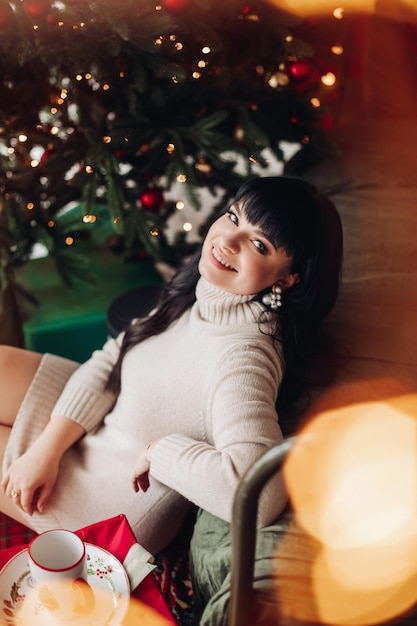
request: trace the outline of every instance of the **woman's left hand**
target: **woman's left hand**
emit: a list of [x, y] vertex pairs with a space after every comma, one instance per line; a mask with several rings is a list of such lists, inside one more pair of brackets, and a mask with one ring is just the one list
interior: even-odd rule
[[155, 442], [147, 446], [147, 448], [142, 451], [135, 464], [133, 470], [133, 477], [132, 481], [135, 492], [139, 492], [141, 490], [146, 493], [150, 485], [149, 478], [149, 474], [151, 458], [151, 451], [153, 446], [157, 442]]

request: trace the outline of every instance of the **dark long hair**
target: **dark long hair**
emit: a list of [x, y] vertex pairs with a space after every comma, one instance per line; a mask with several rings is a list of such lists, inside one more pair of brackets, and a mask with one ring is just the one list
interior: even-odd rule
[[[299, 274], [300, 280], [282, 293], [282, 305], [276, 314], [276, 323], [273, 335], [276, 340], [281, 342], [285, 364], [285, 372], [277, 402], [287, 404], [296, 399], [303, 389], [306, 372], [315, 338], [323, 320], [334, 306], [339, 290], [343, 244], [341, 221], [336, 209], [331, 201], [319, 193], [313, 185], [300, 178], [288, 176], [254, 178], [244, 183], [237, 192], [233, 202], [241, 202], [242, 209], [248, 221], [259, 226], [276, 248], [283, 247], [292, 260], [291, 272]], [[107, 387], [119, 393], [121, 364], [126, 353], [137, 344], [149, 337], [163, 332], [195, 302], [195, 288], [200, 276], [198, 269], [201, 249], [185, 262], [172, 279], [163, 286], [157, 306], [152, 315], [129, 325], [124, 336], [119, 357], [111, 374]], [[263, 293], [259, 293], [254, 299], [261, 301]]]

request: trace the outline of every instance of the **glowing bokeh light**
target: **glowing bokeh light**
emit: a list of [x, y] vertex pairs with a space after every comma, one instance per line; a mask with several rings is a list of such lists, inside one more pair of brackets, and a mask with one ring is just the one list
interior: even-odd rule
[[[160, 613], [145, 602], [131, 596], [123, 620], [123, 626], [164, 626], [168, 626], [173, 623], [165, 614]], [[87, 616], [78, 617], [73, 615], [64, 623], [70, 623], [74, 626], [87, 626], [87, 624], [100, 624], [104, 623], [104, 619], [100, 612], [105, 613], [109, 607], [109, 592], [96, 586], [94, 590], [95, 607], [93, 616]], [[34, 615], [39, 615], [39, 594], [37, 590], [32, 589], [25, 595], [25, 602], [20, 602], [21, 606], [17, 608], [16, 616], [17, 615], [20, 626], [32, 626], [34, 619]], [[44, 606], [41, 615], [44, 615], [45, 621], [58, 624], [55, 615], [51, 618], [48, 614], [49, 612]], [[71, 582], [62, 582], [63, 590], [68, 585], [68, 597], [71, 598], [72, 587]], [[147, 599], [151, 602], [153, 599], [152, 595]], [[114, 595], [110, 593], [110, 601]], [[111, 622], [106, 620], [106, 624]]]
[[316, 538], [334, 548], [352, 548], [382, 539], [412, 519], [417, 519], [417, 396], [411, 394], [395, 400], [354, 404], [322, 413], [306, 426], [285, 467], [286, 480], [300, 523]]
[[336, 20], [338, 15], [343, 17], [346, 9], [350, 11], [373, 12], [375, 8], [376, 0], [345, 0], [342, 5], [337, 5], [334, 1], [328, 0], [284, 0], [270, 0], [271, 4], [281, 7], [285, 6], [287, 10], [294, 14], [302, 15], [325, 14], [332, 15], [336, 10]]
[[[337, 560], [354, 574], [358, 574], [365, 561], [365, 554], [356, 562], [344, 563], [341, 551], [332, 552], [324, 549], [318, 556], [313, 566], [312, 577], [312, 583], [316, 609], [319, 615], [321, 623], [342, 626], [370, 626], [384, 623], [394, 617], [403, 613], [412, 606], [416, 599], [417, 575], [380, 588], [370, 589], [366, 588], [362, 589], [345, 587], [335, 576], [330, 561]], [[387, 560], [378, 558], [378, 567], [381, 571], [387, 564]]]
[[341, 5], [335, 5], [335, 1], [327, 0], [268, 0], [271, 4], [284, 9], [296, 15], [302, 16], [321, 15], [332, 15], [336, 19], [343, 19], [345, 15], [355, 13], [373, 13], [377, 11], [378, 15], [393, 19], [401, 19], [401, 14], [405, 12], [409, 21], [417, 20], [417, 0], [391, 0], [387, 2], [381, 2], [377, 3], [376, 0], [345, 0]]
[[417, 393], [406, 393], [390, 398], [357, 403], [325, 410], [309, 421], [302, 430], [284, 467], [284, 473], [298, 522], [321, 547], [312, 562], [311, 585], [320, 620], [325, 624], [353, 626], [379, 623], [408, 609], [417, 599]]

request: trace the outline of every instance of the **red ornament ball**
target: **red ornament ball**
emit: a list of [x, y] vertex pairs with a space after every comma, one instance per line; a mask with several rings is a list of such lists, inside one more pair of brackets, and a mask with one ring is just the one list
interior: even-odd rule
[[163, 0], [162, 6], [168, 11], [172, 13], [180, 13], [184, 11], [188, 8], [190, 4], [190, 0]]
[[40, 158], [39, 161], [39, 167], [41, 171], [41, 172], [45, 172], [48, 168], [48, 161], [50, 157], [54, 155], [56, 149], [52, 148], [47, 148], [43, 153]]
[[48, 25], [49, 26], [54, 27], [58, 25], [60, 18], [58, 14], [52, 12], [47, 15], [46, 21]]
[[156, 210], [161, 207], [164, 202], [164, 198], [161, 190], [157, 188], [148, 188], [141, 194], [139, 198], [143, 208], [146, 210]]
[[54, 148], [46, 148], [44, 152], [42, 154], [40, 158], [39, 162], [42, 163], [48, 158], [52, 155], [54, 154], [55, 150]]
[[27, 14], [32, 18], [37, 19], [42, 19], [47, 17], [51, 9], [51, 4], [50, 0], [24, 0], [24, 9]]
[[311, 67], [310, 62], [306, 59], [302, 58], [295, 60], [288, 64], [288, 72], [292, 81], [299, 83], [304, 82], [309, 78], [311, 71]]
[[0, 28], [6, 28], [13, 20], [14, 15], [13, 10], [11, 6], [8, 2], [1, 1], [0, 4]]

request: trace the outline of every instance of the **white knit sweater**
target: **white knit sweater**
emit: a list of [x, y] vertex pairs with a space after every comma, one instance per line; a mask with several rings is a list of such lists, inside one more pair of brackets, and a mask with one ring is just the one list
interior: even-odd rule
[[[220, 290], [201, 278], [196, 289], [197, 302], [162, 335], [151, 337], [129, 351], [124, 359], [121, 376], [121, 392], [117, 399], [103, 388], [118, 355], [121, 338], [111, 339], [83, 365], [52, 355], [45, 355], [19, 412], [9, 442], [4, 461], [5, 468], [29, 446], [51, 417], [66, 416], [80, 423], [87, 431], [86, 436], [66, 452], [62, 459], [58, 479], [48, 506], [43, 514], [35, 513], [27, 522], [39, 532], [57, 526], [73, 529], [122, 513], [126, 515], [140, 543], [153, 553], [160, 550], [176, 533], [191, 502], [226, 520], [231, 521], [233, 499], [238, 481], [253, 462], [267, 449], [283, 439], [274, 405], [282, 376], [281, 358], [270, 337], [260, 331], [258, 321], [262, 305], [250, 301], [250, 296], [239, 296]], [[286, 496], [281, 477], [270, 481], [261, 499], [258, 524], [267, 525], [274, 520], [285, 505]], [[159, 443], [153, 447], [149, 491], [135, 494], [131, 485], [133, 464], [144, 446], [158, 439]]]

